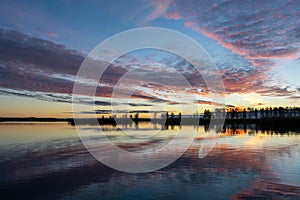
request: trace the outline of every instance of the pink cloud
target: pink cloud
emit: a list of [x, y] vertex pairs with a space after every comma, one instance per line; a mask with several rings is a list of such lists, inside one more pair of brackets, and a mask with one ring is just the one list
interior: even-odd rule
[[172, 2], [172, 0], [153, 0], [155, 1], [151, 1], [152, 7], [153, 5], [153, 10], [148, 14], [143, 23], [146, 23], [155, 19], [164, 15], [167, 11], [169, 7]]
[[184, 24], [184, 26], [188, 28], [195, 29], [196, 27], [195, 28], [196, 25], [197, 24], [191, 21], [185, 21]]
[[250, 53], [250, 51], [244, 50], [235, 45], [234, 45], [230, 43], [226, 43], [224, 39], [216, 34], [213, 33], [202, 28], [195, 23], [196, 22], [190, 21], [185, 21], [184, 24], [185, 27], [188, 28], [193, 29], [193, 30], [198, 32], [216, 41], [221, 45], [226, 48], [231, 50], [235, 53], [239, 55], [246, 55]]
[[182, 18], [182, 16], [177, 12], [170, 12], [172, 13], [168, 13], [164, 16], [168, 19], [178, 20]]
[[[298, 10], [296, 2], [292, 1], [284, 3], [278, 0], [267, 2], [258, 2], [256, 4], [244, 2], [237, 5], [233, 2], [229, 1], [200, 1], [189, 4], [183, 1], [173, 0], [168, 9], [172, 11], [163, 16], [167, 19], [183, 19], [185, 27], [193, 30], [216, 41], [225, 48], [230, 50], [236, 54], [242, 56], [249, 61], [255, 66], [259, 66], [257, 62], [252, 62], [253, 60], [262, 59], [267, 59], [271, 61], [274, 59], [296, 59], [299, 55], [299, 25], [300, 21], [296, 14]], [[269, 3], [273, 5], [269, 7], [264, 6]]]
[[49, 37], [58, 37], [58, 34], [54, 32], [50, 32], [45, 34]]

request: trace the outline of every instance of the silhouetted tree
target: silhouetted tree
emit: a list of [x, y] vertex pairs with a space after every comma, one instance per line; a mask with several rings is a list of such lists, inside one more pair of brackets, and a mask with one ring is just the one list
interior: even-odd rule
[[267, 119], [269, 115], [269, 111], [267, 106], [265, 109], [265, 116]]
[[255, 119], [259, 118], [258, 117], [258, 110], [256, 108], [254, 111], [255, 115]]
[[279, 115], [279, 117], [284, 117], [284, 113], [285, 111], [283, 107], [279, 107], [278, 109]]
[[253, 118], [253, 108], [248, 107], [247, 110], [248, 114], [248, 118]]
[[286, 107], [286, 111], [287, 117], [291, 117], [291, 109], [288, 107]]
[[215, 109], [215, 112], [212, 113], [208, 110], [204, 110], [204, 113], [203, 118], [206, 119], [211, 118], [209, 117], [214, 116], [217, 118], [221, 116], [222, 114], [226, 114], [226, 118], [235, 119], [241, 119], [239, 118], [245, 119], [250, 118], [250, 119], [254, 117], [255, 119], [262, 118], [268, 118], [281, 117], [279, 118], [289, 117], [293, 118], [296, 117], [300, 117], [300, 107], [269, 107], [261, 108], [260, 110], [248, 107], [247, 109], [239, 110], [238, 108], [234, 108], [228, 109], [226, 113], [224, 113], [222, 109]]
[[204, 114], [203, 118], [206, 119], [211, 119], [211, 114], [210, 110], [204, 110]]
[[171, 118], [174, 118], [174, 114], [175, 113], [171, 112]]
[[276, 107], [274, 107], [273, 112], [273, 116], [276, 117], [278, 116], [278, 108]]
[[231, 119], [234, 119], [236, 114], [235, 109], [231, 109]]
[[260, 114], [261, 118], [264, 118], [265, 116], [265, 112], [264, 108], [261, 108], [260, 110]]
[[136, 113], [135, 115], [135, 119], [138, 119], [139, 117], [139, 113]]

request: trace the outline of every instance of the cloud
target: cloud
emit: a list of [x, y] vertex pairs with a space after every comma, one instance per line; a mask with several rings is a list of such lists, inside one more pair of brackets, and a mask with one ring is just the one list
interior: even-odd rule
[[[74, 80], [81, 63], [84, 59], [85, 55], [77, 51], [71, 50], [62, 45], [45, 40], [37, 38], [12, 30], [6, 30], [0, 29], [0, 41], [2, 45], [0, 47], [0, 87], [4, 88], [1, 94], [12, 95], [26, 96], [49, 101], [66, 102], [70, 103]], [[130, 97], [141, 99], [146, 101], [146, 103], [133, 103], [129, 106], [150, 106], [155, 103], [163, 103], [171, 105], [179, 104], [171, 97], [169, 92], [173, 90], [179, 93], [187, 95], [194, 95], [192, 94], [204, 95], [208, 93], [205, 82], [199, 73], [188, 63], [183, 59], [175, 55], [165, 54], [160, 54], [156, 60], [152, 58], [141, 58], [136, 55], [126, 55], [116, 61], [109, 66], [100, 80], [96, 93], [96, 97], [111, 97], [114, 86], [124, 74], [130, 70], [138, 68], [136, 76], [130, 77], [125, 84], [123, 92], [127, 92], [130, 87], [141, 87]], [[269, 80], [267, 68], [256, 68], [245, 61], [237, 59], [240, 65], [235, 65], [229, 61], [225, 62], [218, 60], [217, 64], [222, 74], [227, 93], [246, 93], [254, 91], [261, 94], [273, 96], [276, 95], [282, 96], [291, 94], [288, 88], [282, 88], [272, 85], [265, 85]], [[174, 77], [175, 72], [181, 74], [193, 86], [188, 90], [183, 86]], [[272, 62], [263, 58], [256, 58], [252, 60], [262, 65], [272, 64]], [[80, 79], [86, 88], [92, 87], [94, 80]], [[101, 106], [109, 106], [112, 102], [97, 100], [95, 104]], [[150, 76], [154, 78], [152, 83], [143, 82], [145, 78]], [[92, 100], [88, 98], [77, 102], [91, 104]], [[163, 68], [152, 63], [159, 62], [169, 67]], [[161, 74], [159, 76], [153, 76], [153, 72]], [[250, 66], [245, 68], [245, 65]]]
[[236, 106], [232, 105], [226, 105], [227, 108], [234, 108]]
[[219, 106], [224, 106], [224, 104], [222, 104], [215, 102], [208, 101], [202, 100], [198, 100], [194, 102], [196, 103], [204, 105], [208, 105]]
[[149, 2], [151, 3], [149, 4], [153, 5], [152, 10], [148, 13], [143, 22], [143, 24], [144, 24], [150, 21], [162, 16], [168, 9], [172, 1], [173, 0], [154, 0]]
[[[85, 56], [79, 52], [68, 49], [62, 45], [55, 44], [49, 41], [35, 38], [17, 31], [1, 29], [0, 34], [1, 49], [0, 56], [0, 87], [10, 89], [16, 91], [20, 91], [17, 95], [27, 95], [22, 91], [28, 91], [31, 97], [41, 99], [41, 95], [35, 95], [32, 93], [40, 93], [63, 94], [72, 94], [74, 81], [77, 72]], [[118, 81], [135, 63], [128, 63], [129, 57], [123, 56], [119, 63], [113, 63], [107, 68], [100, 80], [96, 92], [96, 96], [103, 97], [111, 97], [115, 85]], [[128, 87], [136, 87], [148, 73], [152, 73], [149, 66], [147, 70], [143, 70], [136, 76], [128, 80]], [[80, 77], [79, 81], [87, 90], [96, 83], [96, 80], [89, 80], [84, 77]], [[132, 98], [138, 98], [152, 101], [161, 102], [161, 98], [153, 96], [149, 97], [148, 93], [144, 93], [147, 95], [133, 95]], [[95, 105], [105, 106], [110, 105], [110, 102], [95, 101]], [[46, 99], [52, 98], [56, 101], [66, 101], [59, 98], [48, 95]], [[144, 103], [139, 106], [148, 106], [152, 104]], [[157, 90], [157, 85], [153, 84], [153, 90]], [[95, 61], [97, 67], [102, 61]], [[135, 58], [130, 62], [139, 62]], [[138, 104], [131, 103], [131, 106], [138, 106]], [[167, 98], [163, 102], [168, 102]], [[165, 72], [166, 76], [169, 74]]]
[[283, 2], [279, 0], [259, 1], [260, 0], [239, 2], [231, 1], [211, 1], [206, 0], [202, 1], [195, 1], [188, 3], [181, 1], [174, 1], [172, 9], [180, 13], [186, 27], [193, 29], [208, 37], [213, 39], [226, 48], [230, 49], [238, 55], [242, 55], [250, 59], [290, 58], [294, 58], [298, 57], [300, 43], [299, 36], [299, 28], [300, 24], [299, 13], [299, 2], [295, 1], [289, 1]]
[[169, 19], [178, 20], [182, 18], [182, 16], [177, 12], [169, 12], [171, 13], [167, 13], [165, 14], [165, 18]]
[[300, 96], [291, 96], [286, 98], [290, 99], [295, 100], [300, 100]]
[[146, 106], [144, 107], [153, 106], [150, 104], [136, 103], [135, 103], [130, 103], [127, 105], [134, 107], [135, 107]]
[[299, 3], [296, 1], [289, 1], [283, 2], [279, 0], [271, 1], [261, 1], [257, 0], [249, 2], [245, 1], [241, 2], [229, 1], [208, 1], [195, 1], [188, 3], [181, 1], [174, 1], [172, 9], [177, 11], [185, 22], [185, 26], [201, 33], [206, 36], [215, 40], [225, 47], [240, 55], [244, 55], [248, 58], [287, 58], [296, 57], [299, 50], [299, 27], [300, 23], [299, 16]]
[[259, 106], [266, 105], [264, 103], [257, 103], [253, 106]]
[[[144, 110], [114, 110], [98, 109], [97, 110], [85, 111], [81, 111], [74, 113], [77, 114], [130, 114], [134, 113], [147, 114], [159, 113], [163, 113], [166, 111], [160, 111]], [[75, 112], [62, 112], [65, 113], [71, 113], [71, 114]]]
[[[68, 49], [64, 46], [46, 40], [35, 38], [17, 31], [0, 29], [0, 82], [0, 87], [23, 91], [22, 90], [37, 92], [45, 92], [65, 94], [71, 94], [73, 89], [73, 84], [78, 70], [85, 57], [81, 52]], [[126, 70], [119, 67], [110, 67], [105, 71], [100, 88], [98, 86], [96, 96], [111, 97], [112, 86], [117, 80]], [[85, 87], [90, 87], [91, 82], [96, 80], [79, 80], [87, 86]]]
[[[29, 97], [34, 98], [40, 100], [52, 102], [71, 103], [72, 103], [72, 95], [70, 94], [51, 93], [41, 92], [36, 92], [25, 90], [17, 90], [4, 88], [0, 88], [0, 95], [12, 95], [24, 97]], [[89, 105], [96, 105], [107, 106], [116, 105], [118, 104], [109, 100], [106, 101], [94, 100], [94, 98], [85, 96], [80, 96], [82, 97], [75, 97], [73, 102], [75, 103]]]
[[48, 41], [31, 37], [17, 31], [0, 29], [0, 43], [2, 44], [0, 47], [0, 62], [2, 67], [0, 69], [0, 86], [3, 87], [13, 89], [41, 92], [64, 93], [70, 94], [72, 90], [73, 84], [71, 80], [50, 77], [57, 73], [69, 75], [75, 75], [84, 57], [84, 56], [78, 52], [66, 49], [63, 45], [58, 45]]
[[272, 83], [271, 75], [268, 74], [268, 69], [262, 68], [257, 68], [250, 70], [241, 68], [236, 71], [229, 71], [231, 70], [226, 71], [223, 75], [223, 80], [226, 91], [230, 94], [231, 93], [246, 93], [255, 92], [264, 96], [285, 96], [290, 95], [294, 92], [291, 89], [290, 91], [288, 87], [281, 88], [283, 87], [279, 85], [273, 85], [275, 84], [270, 85], [270, 83]]
[[136, 110], [132, 111], [129, 111], [129, 113], [150, 113], [150, 111], [148, 110]]
[[58, 37], [58, 34], [54, 32], [50, 32], [45, 34], [47, 35], [45, 36], [52, 37]]
[[[173, 0], [166, 11], [163, 16], [167, 19], [177, 18], [183, 21], [185, 27], [189, 28], [203, 35], [216, 41], [225, 48], [230, 50], [234, 53], [250, 63], [250, 65], [244, 62], [237, 72], [236, 67], [228, 66], [226, 62], [228, 58], [216, 60], [219, 68], [225, 72], [224, 77], [224, 82], [226, 89], [229, 93], [246, 93], [252, 91], [269, 96], [280, 95], [289, 95], [293, 92], [287, 88], [283, 88], [278, 85], [274, 85], [272, 70], [278, 59], [295, 59], [299, 58], [300, 46], [299, 34], [300, 28], [300, 21], [299, 14], [300, 4], [296, 1], [282, 1], [278, 0], [272, 1], [262, 1], [258, 0], [237, 2], [232, 0], [228, 1], [215, 0], [191, 1], [187, 2], [178, 0]], [[239, 61], [233, 61], [233, 65], [239, 65]]]
[[17, 31], [12, 30], [8, 30], [0, 29], [1, 52], [0, 57], [1, 61], [10, 61], [14, 60], [16, 63], [20, 63], [24, 65], [29, 64], [33, 66], [37, 66], [41, 69], [50, 70], [67, 74], [76, 74], [77, 70], [84, 59], [84, 55], [79, 52], [73, 50], [67, 49], [64, 45], [55, 44], [49, 41], [36, 38], [30, 36]]
[[[273, 77], [273, 73], [267, 65], [274, 65], [275, 63], [269, 60], [263, 59], [255, 59], [255, 63], [259, 64], [260, 67], [253, 66], [249, 61], [242, 59], [238, 56], [234, 55], [229, 55], [224, 59], [216, 58], [216, 64], [223, 79], [224, 86], [227, 94], [238, 93], [247, 94], [245, 93], [255, 92], [262, 95], [267, 96], [276, 96], [274, 95], [282, 96], [289, 95], [294, 92], [287, 87], [282, 88], [279, 84], [274, 84]], [[188, 80], [192, 87], [191, 93], [202, 95], [206, 95], [209, 92], [204, 79], [203, 78], [194, 67], [181, 58], [175, 57], [169, 57], [161, 61], [166, 65], [172, 67], [182, 74], [186, 80]]]
[[155, 97], [152, 95], [137, 93], [134, 94], [130, 97], [135, 98], [137, 98], [147, 100], [152, 103], [166, 103], [170, 101], [168, 100], [162, 99]]

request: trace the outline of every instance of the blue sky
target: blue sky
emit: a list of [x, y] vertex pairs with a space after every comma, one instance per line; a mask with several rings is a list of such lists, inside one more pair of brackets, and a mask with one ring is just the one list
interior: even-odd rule
[[[135, 0], [127, 1], [103, 1], [99, 0], [81, 1], [61, 0], [59, 1], [3, 1], [0, 8], [1, 56], [1, 63], [0, 100], [2, 107], [1, 115], [18, 115], [19, 110], [15, 110], [12, 102], [27, 105], [28, 109], [23, 109], [23, 115], [39, 115], [37, 111], [30, 114], [30, 107], [35, 107], [30, 102], [39, 101], [42, 107], [53, 107], [58, 116], [70, 112], [70, 97], [72, 90], [74, 76], [85, 56], [97, 45], [102, 41], [115, 34], [132, 28], [154, 26], [173, 29], [183, 33], [194, 39], [202, 45], [213, 59], [223, 76], [224, 85], [226, 90], [226, 104], [241, 106], [273, 106], [290, 106], [299, 105], [300, 94], [299, 70], [300, 62], [300, 0], [285, 1], [275, 0], [264, 1], [256, 0], [252, 1], [216, 0], [190, 1], [168, 0], [139, 1]], [[99, 100], [106, 102], [110, 95], [104, 92], [98, 94]], [[111, 69], [116, 75], [127, 68], [121, 67]], [[147, 101], [147, 99], [137, 98], [136, 102]], [[88, 106], [89, 98], [82, 101]], [[9, 96], [13, 101], [6, 101]], [[202, 102], [206, 105], [204, 96]], [[91, 109], [89, 106], [82, 109]], [[48, 115], [45, 109], [43, 114]]]

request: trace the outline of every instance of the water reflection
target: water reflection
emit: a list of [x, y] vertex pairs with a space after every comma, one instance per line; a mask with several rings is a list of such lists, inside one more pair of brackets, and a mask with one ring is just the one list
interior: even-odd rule
[[[162, 130], [159, 139], [152, 142], [153, 138], [139, 138], [125, 137], [121, 130], [125, 127], [102, 126], [102, 129], [107, 132], [111, 140], [126, 148], [162, 143], [171, 138], [178, 129], [184, 130], [188, 135], [190, 131], [198, 131], [194, 143], [182, 157], [167, 167], [155, 172], [144, 174], [126, 174], [111, 169], [98, 162], [90, 155], [82, 144], [74, 128], [66, 124], [0, 124], [1, 137], [0, 152], [1, 159], [0, 164], [0, 196], [6, 198], [36, 199], [34, 198], [55, 199], [83, 198], [88, 199], [131, 199], [140, 198], [147, 199], [168, 198], [179, 199], [183, 198], [198, 199], [204, 198], [225, 199], [253, 198], [276, 199], [286, 198], [295, 199], [300, 199], [300, 140], [299, 131], [288, 130], [284, 134], [276, 130], [262, 130], [252, 125], [230, 126], [221, 127], [222, 132], [217, 144], [209, 154], [203, 159], [199, 159], [198, 153], [199, 145], [209, 140], [209, 133], [213, 133], [218, 127], [211, 129], [202, 126], [196, 127], [191, 126], [173, 127], [150, 127], [146, 124], [127, 128], [138, 133], [147, 134], [147, 131]], [[91, 137], [97, 136], [98, 127], [90, 126], [81, 126]]]

